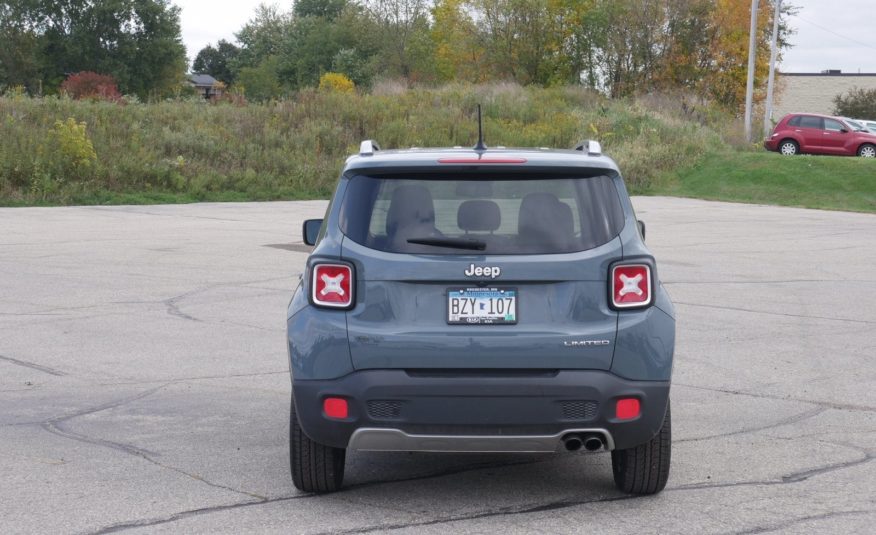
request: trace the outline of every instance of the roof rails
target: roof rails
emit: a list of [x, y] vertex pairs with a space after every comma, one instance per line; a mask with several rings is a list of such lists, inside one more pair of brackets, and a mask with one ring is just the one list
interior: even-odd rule
[[363, 140], [360, 145], [360, 156], [373, 156], [374, 152], [381, 150], [376, 141], [370, 140]]
[[600, 156], [602, 153], [601, 146], [599, 142], [594, 140], [590, 140], [579, 143], [573, 150], [585, 152], [586, 151], [588, 155], [593, 156]]

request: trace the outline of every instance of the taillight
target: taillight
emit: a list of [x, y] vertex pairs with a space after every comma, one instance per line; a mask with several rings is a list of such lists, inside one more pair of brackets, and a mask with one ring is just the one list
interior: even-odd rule
[[351, 266], [340, 264], [319, 263], [314, 265], [312, 271], [311, 289], [312, 303], [318, 306], [336, 308], [348, 308], [352, 305], [354, 288], [353, 273]]
[[616, 418], [620, 420], [629, 420], [637, 418], [641, 411], [640, 401], [635, 398], [623, 398], [616, 401]]
[[611, 271], [611, 289], [613, 306], [620, 309], [642, 307], [650, 305], [652, 301], [651, 273], [650, 268], [647, 264], [623, 264], [614, 266]]
[[337, 419], [346, 419], [349, 413], [347, 399], [330, 397], [323, 400], [323, 411], [328, 418]]

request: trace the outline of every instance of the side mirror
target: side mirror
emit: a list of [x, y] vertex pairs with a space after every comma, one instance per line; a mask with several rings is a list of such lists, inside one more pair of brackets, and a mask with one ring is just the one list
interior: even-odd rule
[[302, 233], [303, 237], [303, 242], [307, 245], [311, 246], [315, 245], [323, 222], [323, 220], [321, 219], [304, 220]]
[[848, 133], [848, 130], [844, 128], [841, 128], [840, 131], [842, 133]]
[[646, 226], [644, 222], [645, 221], [638, 220], [637, 222], [639, 231], [641, 236], [644, 242], [646, 235]]

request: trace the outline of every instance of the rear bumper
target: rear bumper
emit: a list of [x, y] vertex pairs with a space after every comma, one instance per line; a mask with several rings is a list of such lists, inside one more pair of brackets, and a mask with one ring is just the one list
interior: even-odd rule
[[[668, 401], [670, 386], [669, 381], [629, 381], [609, 372], [592, 370], [530, 371], [363, 370], [332, 380], [293, 380], [293, 392], [299, 421], [305, 433], [316, 442], [342, 448], [388, 451], [554, 451], [560, 447], [562, 437], [568, 433], [593, 434], [602, 437], [607, 449], [626, 449], [646, 442], [660, 430]], [[642, 412], [636, 419], [621, 421], [614, 416], [616, 399], [632, 397], [639, 399]], [[325, 397], [342, 397], [348, 401], [348, 417], [342, 420], [328, 419], [321, 406]]]

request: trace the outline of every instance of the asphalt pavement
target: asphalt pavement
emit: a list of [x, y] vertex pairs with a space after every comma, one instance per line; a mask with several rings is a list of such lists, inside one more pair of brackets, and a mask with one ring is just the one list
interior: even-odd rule
[[295, 491], [289, 475], [287, 435], [290, 386], [284, 337], [285, 308], [307, 255], [300, 236], [301, 220], [323, 215], [324, 201], [161, 206], [0, 209], [0, 533], [523, 533], [872, 533], [876, 515], [876, 216], [657, 197], [633, 199], [640, 218], [647, 222], [647, 241], [658, 258], [660, 275], [677, 305], [678, 335], [672, 398], [674, 432], [672, 470], [666, 491], [652, 498], [627, 497], [614, 489], [608, 454], [484, 455], [351, 453], [349, 457], [345, 491], [317, 497]]

